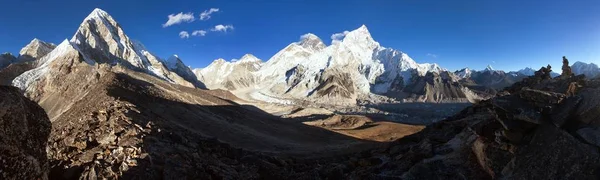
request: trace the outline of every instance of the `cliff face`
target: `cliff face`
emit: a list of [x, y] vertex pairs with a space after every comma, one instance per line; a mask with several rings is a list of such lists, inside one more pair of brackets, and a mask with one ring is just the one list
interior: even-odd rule
[[44, 110], [38, 105], [23, 96], [17, 88], [5, 86], [0, 86], [0, 160], [2, 163], [0, 165], [0, 179], [48, 179], [48, 161], [46, 155], [46, 146], [51, 128], [51, 124]]

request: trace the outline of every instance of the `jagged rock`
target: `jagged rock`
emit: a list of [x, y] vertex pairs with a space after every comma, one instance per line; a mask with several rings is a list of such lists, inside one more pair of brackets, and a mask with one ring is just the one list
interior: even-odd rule
[[532, 89], [526, 88], [525, 88], [520, 91], [520, 97], [525, 100], [531, 102], [538, 107], [541, 108], [551, 105], [559, 104], [565, 97], [565, 95], [563, 94], [551, 92]]
[[0, 70], [8, 66], [13, 63], [18, 59], [10, 53], [2, 53], [4, 54], [0, 54]]
[[567, 58], [564, 55], [563, 57], [563, 62], [561, 78], [568, 78], [574, 75], [574, 73], [572, 71], [570, 65], [569, 67], [569, 62]]
[[578, 94], [582, 98], [580, 103], [577, 107], [577, 110], [574, 112], [573, 119], [584, 124], [587, 124], [596, 126], [600, 126], [600, 88], [583, 88]]
[[593, 128], [589, 127], [585, 127], [587, 128], [583, 128], [576, 131], [577, 134], [588, 143], [594, 145], [598, 147], [600, 147], [600, 128], [598, 127]]
[[491, 142], [486, 142], [483, 138], [479, 138], [473, 143], [472, 150], [476, 156], [479, 164], [491, 177], [499, 178], [503, 169], [508, 163], [512, 159], [513, 155], [512, 154], [497, 147]]
[[567, 98], [556, 108], [555, 108], [550, 116], [550, 119], [553, 124], [558, 127], [562, 127], [566, 122], [572, 115], [576, 111], [579, 104], [582, 100], [583, 99], [579, 96], [572, 96]]
[[536, 129], [530, 143], [517, 149], [511, 166], [507, 166], [503, 172], [503, 178], [510, 179], [597, 179], [600, 172], [600, 157], [597, 148], [582, 143], [566, 132], [552, 125], [542, 125]]
[[51, 126], [50, 122], [46, 114], [42, 108], [34, 102], [22, 96], [21, 92], [14, 87], [0, 86], [0, 163], [0, 179], [48, 179], [49, 168], [46, 156], [46, 146]]

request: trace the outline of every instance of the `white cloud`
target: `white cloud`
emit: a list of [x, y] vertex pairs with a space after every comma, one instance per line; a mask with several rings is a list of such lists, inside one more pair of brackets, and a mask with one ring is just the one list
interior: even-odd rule
[[216, 25], [213, 29], [212, 27], [211, 31], [219, 31], [226, 32], [229, 30], [227, 29], [232, 30], [235, 28], [231, 25], [226, 25], [218, 24], [220, 25]]
[[184, 39], [185, 38], [189, 38], [190, 34], [186, 31], [181, 31], [179, 34], [180, 38]]
[[167, 27], [184, 22], [191, 22], [195, 21], [195, 18], [193, 13], [189, 12], [184, 14], [185, 13], [181, 12], [177, 14], [172, 14], [168, 15], [168, 21], [161, 26], [166, 27]]
[[339, 41], [343, 39], [349, 32], [350, 31], [345, 31], [341, 33], [336, 33], [331, 36], [331, 39], [334, 41]]
[[203, 30], [197, 30], [192, 32], [192, 36], [205, 36], [207, 33], [207, 31]]
[[430, 53], [427, 53], [426, 56], [434, 58], [437, 58], [438, 56], [438, 55]]
[[211, 16], [211, 14], [219, 11], [219, 9], [217, 8], [211, 8], [211, 9], [203, 11], [200, 15], [200, 20], [207, 20], [211, 18], [210, 14]]

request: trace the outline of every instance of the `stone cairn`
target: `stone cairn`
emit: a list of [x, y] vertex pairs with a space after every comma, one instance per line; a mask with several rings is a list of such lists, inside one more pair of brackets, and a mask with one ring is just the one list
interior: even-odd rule
[[552, 69], [551, 65], [548, 64], [547, 67], [543, 67], [539, 70], [535, 72], [535, 77], [541, 77], [543, 79], [551, 79], [551, 75]]
[[562, 72], [561, 77], [568, 78], [573, 76], [575, 74], [572, 71], [571, 67], [569, 66], [569, 62], [567, 58], [564, 55], [563, 57], [563, 61]]

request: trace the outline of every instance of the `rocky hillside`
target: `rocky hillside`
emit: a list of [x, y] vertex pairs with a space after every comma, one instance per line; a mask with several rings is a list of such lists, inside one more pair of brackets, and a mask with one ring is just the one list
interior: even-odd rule
[[0, 179], [48, 179], [49, 162], [46, 156], [47, 141], [50, 133], [51, 125], [45, 112], [40, 106], [23, 96], [17, 88], [6, 86], [0, 86], [0, 142], [2, 145], [0, 147]]
[[[179, 106], [161, 98], [171, 99], [174, 94], [153, 85], [144, 86], [144, 81], [162, 84], [151, 76], [139, 74], [133, 79], [125, 75], [109, 74], [102, 77], [97, 87], [105, 87], [104, 91], [93, 88], [95, 93], [86, 98], [98, 103], [76, 105], [86, 110], [73, 109], [54, 122], [49, 145], [49, 156], [54, 165], [53, 174], [62, 177], [82, 177], [167, 178], [199, 178], [220, 179], [225, 178], [274, 179], [594, 179], [600, 175], [600, 155], [598, 151], [600, 144], [597, 139], [600, 134], [598, 118], [600, 106], [597, 99], [600, 88], [600, 80], [586, 80], [583, 76], [565, 76], [551, 78], [548, 70], [544, 69], [500, 92], [496, 97], [482, 101], [445, 120], [428, 126], [419, 132], [378, 148], [358, 153], [324, 157], [282, 156], [239, 149], [215, 140], [205, 138], [202, 134], [184, 127], [194, 127], [190, 124], [179, 126], [184, 121], [173, 121], [181, 111], [168, 115], [153, 116], [163, 108]], [[209, 112], [231, 118], [231, 112], [222, 107]], [[338, 123], [351, 123], [352, 118]], [[151, 104], [164, 104], [157, 108]], [[208, 133], [212, 128], [201, 131]], [[76, 157], [74, 162], [68, 157]], [[236, 119], [228, 119], [235, 123]]]

